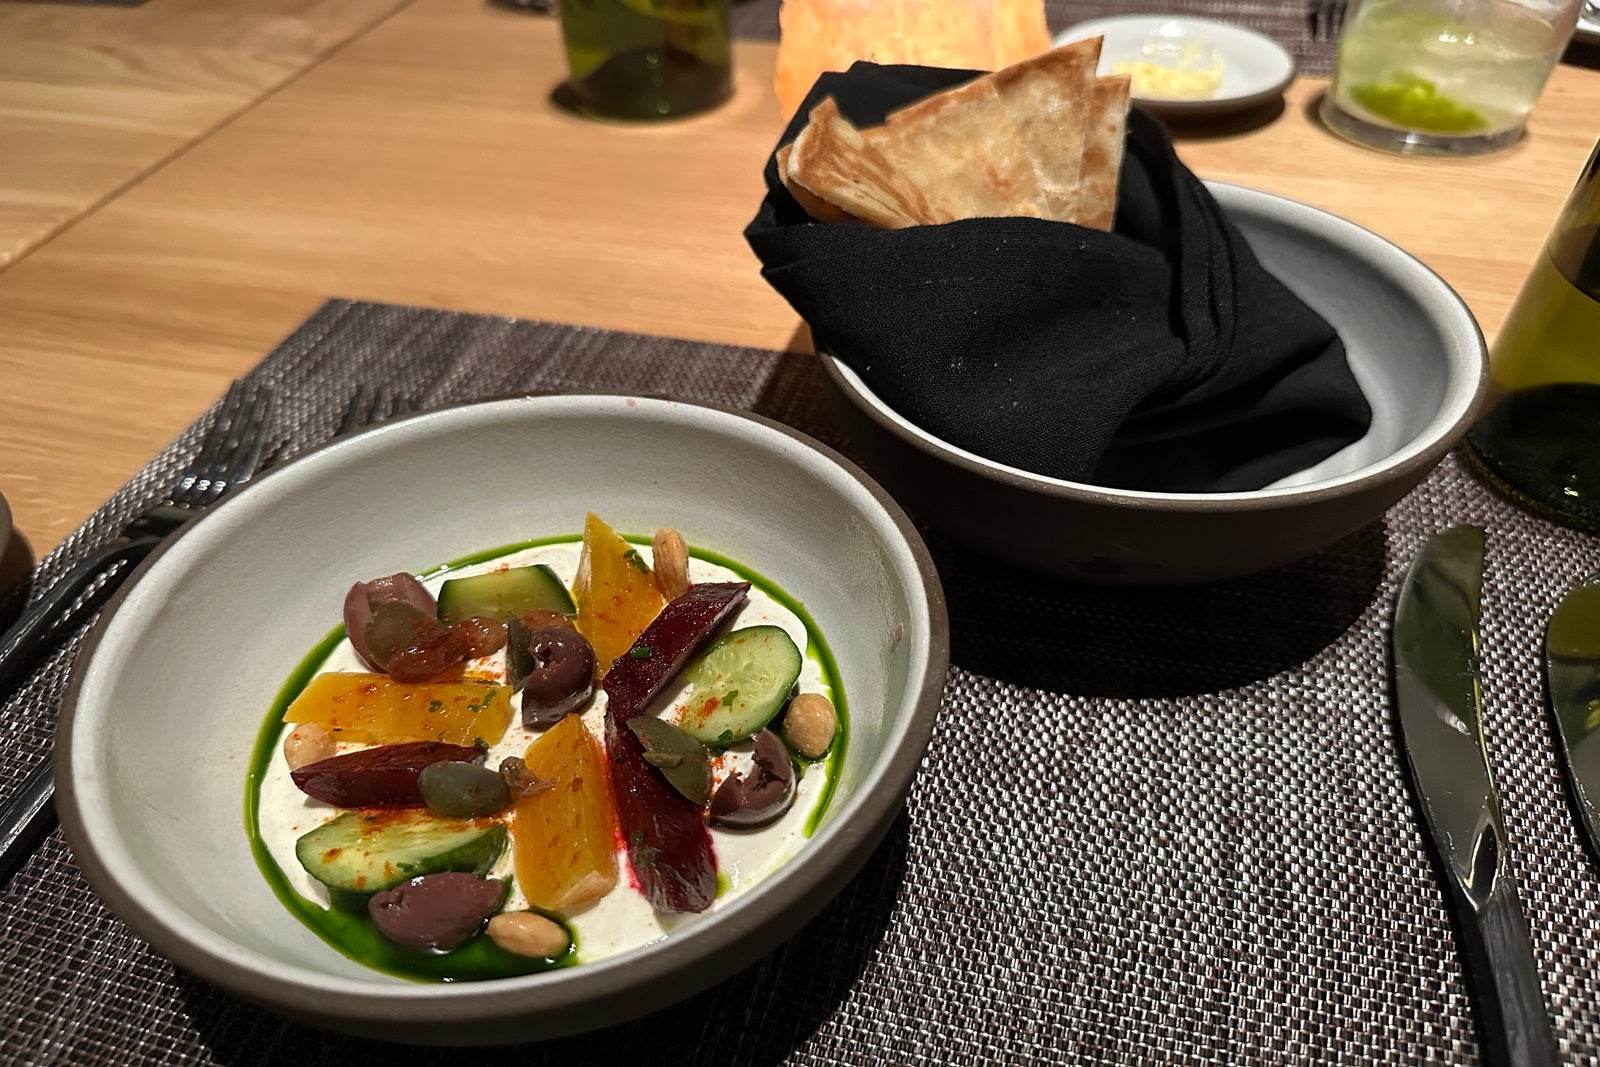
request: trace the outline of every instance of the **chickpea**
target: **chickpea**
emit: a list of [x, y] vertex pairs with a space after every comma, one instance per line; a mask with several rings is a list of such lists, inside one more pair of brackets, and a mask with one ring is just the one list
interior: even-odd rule
[[782, 732], [789, 744], [802, 756], [809, 759], [818, 759], [828, 751], [834, 740], [836, 729], [836, 714], [831, 702], [819, 693], [802, 693], [791, 701], [783, 719]]
[[488, 923], [487, 934], [495, 945], [507, 953], [534, 958], [554, 958], [566, 953], [570, 943], [567, 931], [559, 924], [534, 912], [506, 912], [494, 916]]
[[330, 733], [320, 725], [313, 723], [304, 723], [297, 726], [284, 741], [283, 754], [291, 771], [331, 757], [337, 754], [337, 746]]

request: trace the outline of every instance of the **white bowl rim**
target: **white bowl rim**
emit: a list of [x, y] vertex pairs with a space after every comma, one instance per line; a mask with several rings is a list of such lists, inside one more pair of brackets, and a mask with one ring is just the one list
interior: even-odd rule
[[[826, 904], [847, 878], [852, 876], [898, 812], [927, 746], [948, 669], [949, 633], [944, 595], [931, 556], [915, 526], [883, 488], [835, 450], [774, 419], [718, 404], [625, 394], [587, 392], [484, 401], [414, 415], [326, 445], [249, 483], [151, 554], [103, 611], [73, 668], [58, 722], [58, 812], [63, 829], [91, 886], [133, 930], [183, 967], [240, 995], [294, 1014], [355, 1021], [468, 1024], [535, 1015], [542, 1017], [661, 983], [697, 961], [719, 977], [758, 959], [793, 931], [771, 932], [785, 915], [796, 916], [795, 928]], [[79, 703], [84, 681], [103, 643], [124, 639], [116, 623], [143, 578], [181, 566], [182, 556], [226, 534], [250, 513], [239, 501], [266, 501], [274, 487], [350, 457], [380, 449], [396, 437], [426, 433], [461, 420], [464, 425], [521, 409], [574, 408], [613, 413], [622, 406], [667, 417], [676, 412], [758, 434], [771, 446], [809, 459], [817, 471], [831, 473], [841, 490], [876, 509], [899, 534], [903, 544], [890, 546], [906, 576], [914, 616], [928, 618], [927, 634], [915, 634], [906, 698], [885, 737], [884, 754], [806, 847], [775, 873], [716, 913], [713, 920], [603, 961], [520, 977], [456, 983], [412, 983], [375, 972], [371, 979], [312, 974], [239, 946], [171, 907], [155, 905], [162, 897], [110, 831], [106, 810], [115, 799], [79, 778], [82, 765], [96, 757], [97, 714]], [[740, 965], [726, 965], [728, 954], [747, 948]]]
[[[1298, 65], [1293, 55], [1277, 41], [1247, 26], [1199, 15], [1143, 11], [1104, 16], [1079, 22], [1052, 36], [1053, 44], [1057, 46], [1117, 30], [1138, 31], [1168, 23], [1179, 23], [1222, 38], [1223, 43], [1213, 45], [1235, 62], [1240, 51], [1245, 50], [1275, 65], [1279, 69], [1264, 80], [1254, 83], [1250, 91], [1196, 100], [1133, 96], [1132, 103], [1141, 108], [1174, 118], [1203, 116], [1245, 110], [1279, 99], [1298, 72]], [[1110, 56], [1102, 56], [1101, 65], [1106, 64]]]
[[1073, 501], [1160, 511], [1240, 512], [1266, 510], [1338, 498], [1364, 483], [1435, 466], [1471, 421], [1487, 389], [1487, 348], [1480, 328], [1464, 301], [1440, 276], [1414, 256], [1374, 232], [1331, 212], [1262, 190], [1209, 180], [1204, 183], [1225, 209], [1232, 205], [1267, 207], [1297, 225], [1339, 243], [1377, 252], [1407, 281], [1421, 303], [1430, 301], [1447, 314], [1439, 320], [1453, 347], [1477, 352], [1476, 373], [1451, 373], [1439, 411], [1404, 448], [1353, 471], [1313, 483], [1234, 492], [1188, 493], [1116, 489], [1038, 474], [982, 457], [937, 437], [906, 419], [878, 398], [853, 369], [819, 347], [818, 357], [828, 375], [866, 417], [908, 444], [968, 472], [1026, 491]]

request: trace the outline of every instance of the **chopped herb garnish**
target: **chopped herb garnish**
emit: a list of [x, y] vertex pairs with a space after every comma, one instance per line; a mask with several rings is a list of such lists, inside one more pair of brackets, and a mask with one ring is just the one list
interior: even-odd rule
[[731, 706], [738, 696], [739, 691], [736, 689], [730, 691], [722, 697], [721, 702], [723, 706]]
[[638, 660], [648, 660], [653, 654], [653, 650], [650, 646], [640, 645], [636, 645], [629, 650], [628, 655], [632, 658]]
[[649, 574], [650, 570], [637, 549], [630, 548], [625, 554], [625, 558], [636, 567], [641, 574]]
[[440, 711], [443, 706], [442, 700], [434, 699], [429, 701], [429, 705], [427, 711], [431, 713]]

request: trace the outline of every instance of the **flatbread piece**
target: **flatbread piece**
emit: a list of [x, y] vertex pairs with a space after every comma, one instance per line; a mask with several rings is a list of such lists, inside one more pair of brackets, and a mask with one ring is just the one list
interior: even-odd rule
[[788, 180], [862, 221], [889, 228], [951, 221], [950, 217], [936, 212], [914, 179], [896, 171], [850, 122], [842, 116], [832, 98], [826, 98], [812, 110], [806, 127], [792, 145], [785, 172]]

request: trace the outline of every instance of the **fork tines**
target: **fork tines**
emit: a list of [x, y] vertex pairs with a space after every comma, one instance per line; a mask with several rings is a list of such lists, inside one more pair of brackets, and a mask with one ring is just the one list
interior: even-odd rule
[[198, 508], [212, 504], [231, 487], [247, 480], [259, 464], [268, 426], [272, 419], [275, 397], [270, 386], [260, 381], [242, 379], [234, 381], [219, 404], [213, 421], [196, 454], [181, 473], [167, 503], [177, 507]]
[[341, 437], [399, 416], [411, 413], [416, 407], [411, 398], [388, 385], [370, 386], [363, 384], [358, 387], [346, 408], [335, 431], [335, 437]]
[[1348, 5], [1347, 0], [1309, 0], [1307, 8], [1307, 19], [1310, 36], [1317, 40], [1333, 39], [1339, 35]]

